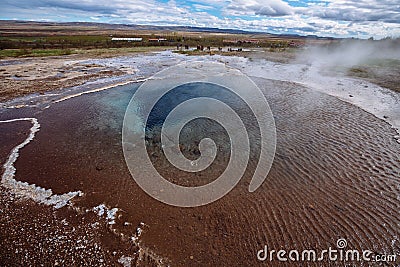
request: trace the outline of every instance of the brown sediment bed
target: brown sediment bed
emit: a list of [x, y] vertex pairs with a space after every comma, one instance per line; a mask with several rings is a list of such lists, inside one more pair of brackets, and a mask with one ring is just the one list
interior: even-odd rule
[[12, 149], [25, 140], [29, 134], [29, 130], [31, 126], [31, 123], [27, 121], [21, 121], [8, 124], [4, 124], [0, 123], [0, 134], [1, 138], [0, 155], [0, 163], [2, 167], [5, 164]]
[[[141, 244], [139, 239], [141, 232], [146, 230], [143, 224], [135, 225], [125, 222], [121, 231], [114, 227], [115, 214], [111, 216], [113, 210], [104, 205], [86, 208], [79, 207], [73, 202], [68, 202], [67, 206], [60, 208], [36, 203], [28, 195], [14, 194], [19, 189], [9, 190], [1, 185], [0, 190], [0, 241], [2, 248], [0, 252], [0, 266], [7, 266], [122, 266], [163, 266], [167, 265], [167, 259], [163, 259]], [[0, 132], [2, 136], [0, 151], [0, 158], [3, 164], [10, 155], [10, 151], [25, 140], [29, 134], [29, 130], [31, 126], [29, 121], [16, 121], [0, 124]], [[118, 219], [123, 218], [123, 214], [118, 213]], [[4, 174], [5, 168], [0, 174]]]
[[51, 207], [38, 204], [30, 200], [16, 198], [6, 190], [0, 189], [0, 206], [2, 215], [0, 219], [0, 237], [2, 248], [0, 252], [0, 265], [6, 266], [123, 266], [141, 266], [164, 266], [154, 256], [151, 251], [138, 245], [128, 238], [121, 237], [121, 233], [117, 231], [103, 219], [101, 219], [93, 212], [82, 212], [69, 208], [55, 209]]
[[93, 224], [97, 221], [93, 218], [86, 218], [66, 210], [55, 211], [52, 207], [40, 205], [32, 201], [15, 199], [13, 195], [4, 190], [0, 190], [0, 206], [2, 211], [2, 215], [0, 219], [0, 232], [2, 249], [0, 253], [0, 261], [3, 266], [32, 266], [47, 265], [52, 266], [81, 265], [110, 266], [113, 261], [109, 248], [102, 246], [101, 239], [106, 238], [107, 232], [104, 226], [99, 226]]
[[[91, 80], [95, 80], [100, 78], [121, 75], [126, 72], [113, 68], [108, 68], [91, 64], [86, 64], [71, 60], [77, 60], [77, 57], [52, 57], [50, 58], [21, 59], [17, 61], [8, 62], [3, 62], [0, 72], [0, 101], [5, 101], [17, 97], [35, 93], [43, 93], [54, 90], [76, 86]], [[72, 62], [67, 64], [68, 60]]]
[[[338, 238], [346, 238], [349, 249], [370, 249], [375, 253], [400, 254], [399, 201], [400, 164], [398, 160], [399, 145], [393, 138], [393, 129], [382, 121], [356, 107], [324, 94], [308, 90], [292, 83], [255, 79], [269, 101], [276, 120], [278, 140], [276, 158], [270, 173], [262, 186], [254, 194], [247, 191], [252, 172], [257, 163], [251, 161], [245, 176], [234, 190], [223, 198], [207, 206], [196, 208], [177, 208], [166, 205], [155, 200], [142, 191], [132, 178], [125, 164], [121, 144], [122, 112], [109, 103], [110, 99], [120, 98], [129, 100], [130, 88], [109, 90], [64, 101], [35, 114], [42, 126], [34, 141], [21, 150], [21, 155], [15, 165], [17, 169], [16, 179], [53, 189], [56, 194], [81, 189], [86, 195], [75, 200], [75, 205], [81, 209], [90, 208], [105, 203], [122, 211], [113, 228], [128, 236], [142, 221], [145, 225], [145, 231], [140, 238], [141, 244], [156, 255], [170, 260], [171, 266], [256, 266], [266, 264], [257, 261], [256, 253], [266, 245], [271, 249], [315, 249], [320, 251], [331, 247], [335, 248]], [[163, 168], [163, 173], [179, 180], [185, 179], [185, 174], [163, 165], [166, 161], [155, 159], [156, 167]], [[207, 175], [206, 179], [219, 174], [224, 167], [216, 165]], [[15, 253], [15, 244], [8, 242], [8, 255]], [[336, 263], [324, 262], [309, 266], [335, 266]], [[112, 242], [106, 238], [101, 238], [100, 243], [106, 247]], [[56, 222], [70, 217], [60, 214]], [[107, 248], [104, 252], [107, 258], [113, 250]], [[274, 261], [269, 266], [287, 266]], [[160, 153], [154, 153], [151, 157], [162, 157]], [[23, 231], [15, 227], [17, 234]], [[7, 117], [16, 111], [10, 110]], [[76, 220], [78, 226], [84, 222]], [[197, 176], [200, 181], [205, 177]], [[17, 259], [23, 263], [23, 257]]]

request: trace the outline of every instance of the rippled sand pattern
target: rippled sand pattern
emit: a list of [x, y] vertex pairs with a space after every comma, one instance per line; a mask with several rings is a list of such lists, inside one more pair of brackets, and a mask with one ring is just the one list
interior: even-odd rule
[[[326, 249], [330, 246], [336, 248], [336, 239], [345, 238], [348, 242], [348, 249], [369, 249], [377, 253], [400, 253], [399, 237], [400, 233], [400, 173], [399, 146], [391, 136], [389, 126], [367, 113], [355, 107], [332, 98], [300, 88], [293, 92], [293, 85], [274, 82], [275, 90], [266, 92], [276, 118], [278, 136], [277, 155], [268, 178], [262, 187], [255, 194], [249, 194], [236, 192], [230, 195], [231, 199], [225, 203], [226, 207], [214, 213], [210, 220], [215, 223], [208, 230], [220, 229], [228, 239], [233, 241], [227, 249], [239, 246], [235, 250], [238, 255], [249, 264], [254, 262], [254, 252], [266, 245], [271, 249]], [[262, 88], [270, 88], [271, 82], [256, 80]]]
[[[158, 202], [145, 194], [134, 182], [126, 168], [120, 143], [123, 111], [133, 92], [129, 87], [114, 89], [91, 95], [86, 95], [57, 104], [38, 114], [42, 127], [35, 141], [23, 150], [16, 164], [17, 178], [47, 188], [53, 188], [56, 194], [79, 189], [85, 193], [85, 197], [76, 204], [83, 207], [92, 207], [104, 202], [123, 211], [115, 226], [121, 232], [130, 232], [131, 228], [124, 226], [124, 221], [131, 221], [133, 226], [143, 222], [148, 226], [141, 237], [141, 242], [158, 255], [171, 262], [171, 266], [256, 266], [263, 263], [257, 261], [256, 253], [266, 245], [271, 249], [314, 249], [321, 250], [336, 246], [337, 238], [346, 238], [349, 249], [369, 249], [377, 253], [400, 254], [400, 144], [393, 138], [395, 134], [389, 125], [357, 107], [321, 93], [315, 92], [292, 83], [253, 78], [267, 97], [275, 118], [278, 139], [276, 159], [268, 177], [262, 186], [254, 193], [247, 193], [251, 169], [235, 189], [221, 200], [204, 207], [186, 209], [171, 207]], [[337, 263], [324, 262], [323, 266], [337, 266]], [[280, 266], [276, 261], [268, 266]], [[11, 114], [3, 114], [5, 120]], [[298, 266], [308, 266], [304, 262]]]

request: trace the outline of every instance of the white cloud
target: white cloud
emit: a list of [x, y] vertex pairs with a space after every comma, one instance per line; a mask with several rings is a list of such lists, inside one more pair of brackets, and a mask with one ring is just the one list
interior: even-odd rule
[[226, 8], [225, 10], [226, 14], [235, 15], [251, 15], [274, 16], [280, 16], [289, 15], [293, 13], [293, 9], [290, 5], [285, 2], [281, 0], [232, 0]]
[[375, 0], [360, 0], [356, 1], [352, 0], [337, 0], [333, 1], [328, 1], [326, 5], [312, 4], [305, 8], [298, 8], [296, 12], [312, 16], [327, 19], [331, 19], [345, 21], [382, 21], [392, 23], [400, 23], [400, 2], [397, 0], [383, 0], [379, 1]]
[[215, 7], [207, 5], [199, 4], [193, 4], [193, 6], [194, 6], [196, 10], [201, 11], [207, 10], [211, 10], [215, 9]]
[[[396, 0], [328, 0], [324, 2], [311, 2], [305, 7], [292, 7], [283, 0], [200, 0], [188, 2], [180, 0], [172, 0], [168, 2], [159, 2], [155, 0], [95, 0], [2, 0], [0, 4], [1, 18], [6, 19], [14, 18], [26, 20], [69, 21], [93, 21], [115, 23], [147, 24], [156, 25], [178, 25], [227, 28], [278, 33], [297, 33], [297, 34], [347, 37], [351, 36], [367, 38], [371, 36], [378, 38], [389, 36], [400, 36], [400, 2]], [[222, 11], [222, 15], [218, 16], [218, 10]]]

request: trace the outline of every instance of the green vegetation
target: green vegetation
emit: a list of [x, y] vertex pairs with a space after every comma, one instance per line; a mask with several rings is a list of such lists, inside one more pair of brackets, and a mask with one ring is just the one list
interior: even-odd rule
[[214, 50], [213, 52], [208, 51], [204, 50], [206, 51], [194, 50], [176, 50], [178, 51], [174, 51], [174, 53], [187, 55], [192, 56], [206, 55], [215, 54]]
[[389, 59], [385, 58], [387, 59], [371, 59], [366, 62], [365, 61], [365, 65], [367, 65], [373, 67], [391, 67], [398, 68], [400, 65], [400, 60], [396, 59]]
[[371, 82], [390, 89], [397, 92], [400, 92], [400, 76], [397, 74], [400, 73], [400, 60], [392, 59], [369, 59], [368, 62], [361, 65], [352, 67], [347, 71], [347, 75], [354, 77], [361, 78]]
[[360, 67], [353, 67], [348, 70], [348, 74], [351, 76], [354, 76], [362, 78], [369, 78], [372, 74], [367, 69]]
[[8, 49], [4, 50], [0, 50], [0, 58], [11, 57], [32, 57], [51, 56], [55, 56], [68, 55], [72, 53], [73, 52], [69, 49]]
[[[62, 49], [83, 48], [87, 49], [106, 48], [138, 47], [143, 46], [149, 46], [149, 41], [148, 43], [149, 36], [136, 36], [143, 38], [143, 42], [112, 41], [112, 36], [102, 35], [74, 35], [70, 36], [56, 36], [34, 37], [0, 37], [0, 50], [7, 49]], [[166, 42], [151, 43], [151, 46], [160, 46], [171, 45]]]
[[163, 50], [164, 49], [171, 49], [174, 47], [161, 47], [150, 46], [146, 47], [141, 47], [119, 48], [111, 48], [89, 49], [8, 49], [0, 50], [0, 58], [15, 57], [33, 57], [56, 56], [60, 56], [74, 54], [84, 54], [92, 56], [112, 56], [121, 54], [136, 53], [143, 53]]
[[[182, 36], [173, 34], [149, 35], [134, 34], [129, 36], [139, 37], [144, 40], [140, 42], [112, 41], [112, 37], [120, 37], [122, 36], [104, 35], [94, 35], [42, 36], [35, 37], [29, 36], [4, 36], [0, 37], [0, 50], [11, 50], [2, 54], [9, 54], [16, 53], [16, 56], [21, 56], [31, 53], [34, 57], [36, 52], [45, 55], [49, 54], [53, 55], [64, 54], [68, 54], [68, 51], [75, 49], [97, 49], [141, 47], [156, 46], [158, 47], [169, 46], [177, 47], [179, 45], [194, 47], [200, 46], [207, 47], [223, 47], [230, 46], [247, 48], [254, 47], [261, 47], [275, 49], [279, 50], [284, 49], [290, 46], [290, 40], [272, 39], [261, 39], [254, 43], [242, 42], [246, 37], [243, 36], [237, 39], [233, 39], [233, 37], [226, 37], [226, 38], [219, 36], [208, 36], [204, 37], [198, 36]], [[156, 39], [161, 37], [167, 41], [148, 41], [151, 39]], [[42, 52], [42, 50], [51, 50], [51, 52]], [[19, 49], [25, 51], [16, 51]]]

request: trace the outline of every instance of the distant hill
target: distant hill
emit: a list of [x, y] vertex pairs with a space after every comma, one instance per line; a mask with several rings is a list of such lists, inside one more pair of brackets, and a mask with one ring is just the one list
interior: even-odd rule
[[0, 26], [3, 31], [13, 27], [20, 28], [33, 27], [37, 26], [41, 27], [58, 28], [70, 28], [68, 27], [77, 28], [86, 28], [89, 30], [100, 30], [141, 31], [153, 31], [157, 32], [161, 31], [178, 32], [216, 33], [227, 34], [245, 34], [258, 35], [287, 38], [300, 38], [325, 39], [334, 39], [315, 36], [303, 36], [292, 34], [294, 35], [287, 34], [283, 35], [260, 32], [248, 31], [233, 29], [225, 29], [206, 27], [177, 26], [162, 26], [146, 25], [124, 24], [110, 24], [106, 23], [84, 22], [46, 22], [28, 21], [6, 20], [0, 20]]
[[98, 28], [104, 29], [121, 30], [135, 30], [158, 31], [176, 31], [199, 32], [227, 33], [230, 34], [254, 34], [257, 32], [253, 32], [231, 29], [225, 29], [202, 27], [180, 26], [162, 26], [146, 25], [124, 24], [110, 24], [106, 23], [84, 22], [47, 22], [29, 21], [7, 20], [0, 20], [0, 25], [8, 24], [9, 25], [32, 25], [34, 24], [42, 26], [72, 26]]

